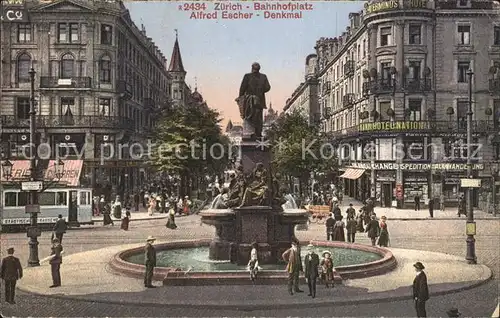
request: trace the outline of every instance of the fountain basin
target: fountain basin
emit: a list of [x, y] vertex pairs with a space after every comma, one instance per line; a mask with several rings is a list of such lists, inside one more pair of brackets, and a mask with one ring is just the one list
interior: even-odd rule
[[[240, 285], [251, 284], [248, 273], [243, 266], [234, 268], [235, 265], [224, 262], [216, 262], [228, 268], [224, 270], [210, 270], [204, 271], [177, 266], [155, 267], [153, 279], [157, 281], [162, 281], [164, 285]], [[378, 255], [375, 260], [360, 264], [353, 264], [336, 266], [334, 275], [336, 283], [341, 283], [343, 279], [350, 279], [361, 278], [383, 274], [394, 269], [397, 263], [392, 253], [387, 249], [343, 242], [321, 241], [313, 241], [312, 244], [319, 247], [320, 252], [324, 249], [334, 252], [334, 263], [336, 251], [348, 249]], [[145, 250], [141, 247], [120, 252], [113, 257], [109, 265], [114, 271], [127, 276], [143, 279], [145, 270], [144, 265], [133, 263], [128, 260], [134, 260], [138, 263]], [[257, 284], [286, 284], [288, 276], [284, 269], [285, 264], [263, 266], [264, 270], [259, 273]], [[155, 248], [160, 256], [162, 251], [208, 247], [212, 240], [195, 240], [191, 241], [175, 242], [156, 244]], [[304, 242], [300, 245], [306, 245], [310, 242]], [[304, 276], [300, 278], [304, 283]]]

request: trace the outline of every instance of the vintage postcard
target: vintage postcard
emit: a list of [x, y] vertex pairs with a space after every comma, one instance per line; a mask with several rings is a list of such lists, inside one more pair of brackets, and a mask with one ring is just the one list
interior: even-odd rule
[[500, 257], [500, 2], [492, 0], [419, 0], [307, 1], [303, 0], [219, 1], [26, 0], [0, 0], [0, 163], [1, 285], [0, 314], [6, 317], [498, 317]]

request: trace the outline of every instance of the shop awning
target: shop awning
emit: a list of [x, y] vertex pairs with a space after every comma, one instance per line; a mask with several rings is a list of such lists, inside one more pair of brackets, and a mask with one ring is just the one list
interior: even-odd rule
[[[1, 182], [14, 182], [23, 180], [27, 180], [30, 176], [30, 161], [28, 160], [13, 160], [9, 162], [13, 163], [12, 164], [12, 171], [11, 173], [12, 175], [9, 179], [5, 178], [2, 174], [1, 178]], [[4, 161], [0, 161], [1, 164]], [[2, 171], [0, 171], [1, 175]]]
[[45, 173], [45, 180], [53, 180], [66, 185], [67, 186], [78, 186], [81, 173], [83, 166], [83, 160], [62, 160], [64, 164], [64, 173], [62, 178], [58, 179], [55, 176], [55, 160], [50, 160], [47, 169]]
[[365, 171], [366, 170], [360, 169], [352, 169], [350, 168], [348, 169], [339, 177], [343, 178], [355, 180], [362, 176]]

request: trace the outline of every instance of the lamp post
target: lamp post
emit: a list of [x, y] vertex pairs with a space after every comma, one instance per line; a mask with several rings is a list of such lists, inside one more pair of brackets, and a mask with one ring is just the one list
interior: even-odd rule
[[493, 166], [491, 167], [492, 177], [492, 201], [493, 211], [493, 215], [496, 216], [496, 211], [497, 207], [496, 196], [497, 191], [496, 186], [496, 182], [498, 174], [498, 168], [497, 166]]
[[[475, 240], [474, 236], [476, 231], [474, 219], [472, 198], [472, 194], [473, 188], [468, 187], [467, 190], [467, 222], [466, 226], [467, 230], [467, 240], [466, 238], [467, 246], [466, 259], [469, 264], [476, 264], [477, 260], [475, 250]], [[474, 74], [470, 68], [467, 72], [469, 87], [468, 101], [467, 124], [467, 178], [471, 179], [473, 178], [472, 171], [471, 153], [472, 137], [472, 118], [473, 114], [472, 107], [473, 102], [472, 99], [472, 79]]]

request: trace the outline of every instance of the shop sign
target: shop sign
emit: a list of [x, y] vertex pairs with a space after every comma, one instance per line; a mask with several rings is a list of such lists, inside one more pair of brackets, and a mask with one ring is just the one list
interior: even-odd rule
[[464, 188], [480, 188], [481, 186], [481, 179], [474, 179], [462, 178], [461, 180], [460, 178], [461, 187]]
[[393, 10], [398, 9], [412, 9], [427, 8], [427, 0], [403, 0], [403, 7], [400, 6], [399, 0], [392, 0], [388, 1], [373, 1], [365, 5], [365, 10], [367, 14]]
[[[373, 163], [375, 164], [367, 163], [353, 163], [350, 167], [355, 169], [376, 170], [399, 170], [397, 169], [406, 170], [450, 170], [463, 171], [467, 170], [467, 164], [463, 163], [400, 163]], [[472, 170], [484, 170], [484, 164], [472, 164]]]
[[9, 8], [7, 8], [1, 11], [0, 20], [3, 22], [28, 22], [28, 18], [27, 11], [23, 9]]
[[429, 122], [423, 121], [398, 121], [392, 122], [379, 122], [365, 123], [359, 124], [358, 129], [361, 132], [387, 131], [409, 131], [416, 130], [414, 131], [426, 130], [430, 130]]

